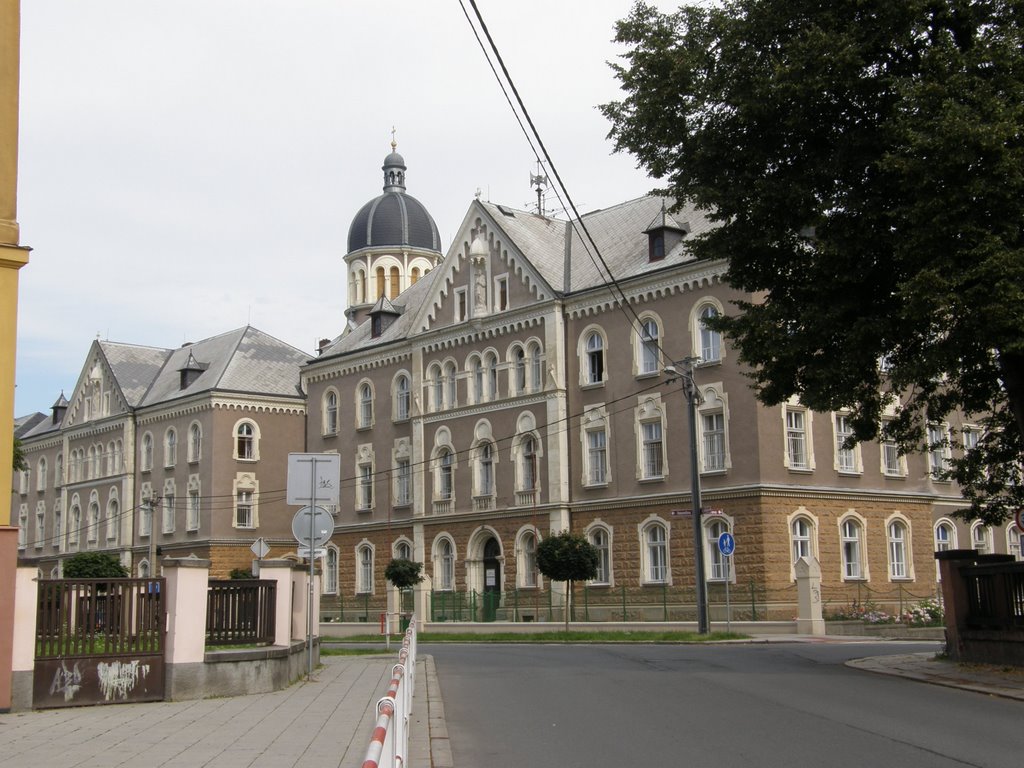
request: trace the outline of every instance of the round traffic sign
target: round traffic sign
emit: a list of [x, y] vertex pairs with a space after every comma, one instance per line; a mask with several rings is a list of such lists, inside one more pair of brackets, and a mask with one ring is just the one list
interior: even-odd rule
[[292, 527], [293, 535], [299, 544], [309, 548], [315, 548], [323, 546], [330, 538], [334, 530], [334, 518], [324, 507], [318, 506], [314, 507], [304, 506], [293, 516]]
[[723, 532], [718, 539], [718, 548], [722, 555], [727, 556], [732, 555], [735, 549], [735, 539], [729, 532]]

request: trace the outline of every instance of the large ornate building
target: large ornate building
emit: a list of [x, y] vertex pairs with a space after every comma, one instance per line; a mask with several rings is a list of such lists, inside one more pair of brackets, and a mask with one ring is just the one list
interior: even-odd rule
[[[282, 506], [286, 453], [299, 450], [341, 454], [341, 499], [324, 562], [324, 615], [372, 620], [386, 603], [385, 565], [395, 556], [423, 562], [433, 618], [543, 619], [562, 602], [561, 585], [548, 585], [536, 567], [536, 545], [553, 532], [569, 529], [585, 534], [601, 553], [598, 577], [585, 586], [585, 609], [592, 618], [693, 618], [695, 580], [690, 431], [684, 381], [665, 372], [692, 370], [698, 471], [705, 509], [699, 542], [714, 603], [728, 583], [746, 615], [792, 618], [796, 599], [793, 564], [803, 554], [819, 559], [826, 603], [907, 603], [936, 594], [934, 550], [959, 546], [1020, 555], [1020, 531], [959, 524], [949, 514], [961, 504], [958, 489], [937, 477], [947, 454], [902, 455], [888, 442], [845, 446], [850, 429], [844, 413], [813, 413], [796, 401], [772, 408], [758, 403], [729, 343], [703, 323], [744, 298], [724, 283], [725, 263], [694, 260], [687, 242], [710, 225], [698, 210], [648, 196], [590, 213], [573, 223], [474, 199], [446, 254], [427, 208], [406, 192], [406, 163], [393, 148], [383, 164], [384, 188], [352, 219], [346, 256], [347, 325], [310, 360], [249, 328], [237, 332], [280, 366], [250, 365], [220, 337], [174, 352], [96, 342], [71, 400], [22, 436], [33, 467], [13, 493], [22, 532], [22, 557], [50, 566], [75, 547], [112, 546], [141, 568], [154, 529], [144, 502], [155, 497], [179, 512], [154, 533], [167, 549], [213, 557], [224, 568], [248, 563], [245, 547], [260, 534], [280, 552], [295, 545], [287, 532], [293, 509]], [[932, 428], [956, 445], [973, 440], [972, 424], [948, 423]], [[717, 539], [726, 530], [736, 537], [734, 557], [719, 554]], [[187, 456], [171, 460], [179, 440]]]

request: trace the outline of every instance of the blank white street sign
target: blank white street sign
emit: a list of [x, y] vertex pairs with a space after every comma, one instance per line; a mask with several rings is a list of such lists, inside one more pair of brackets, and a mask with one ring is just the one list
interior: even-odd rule
[[288, 456], [286, 502], [293, 505], [303, 505], [315, 503], [334, 505], [339, 504], [339, 494], [341, 463], [340, 454], [326, 453], [290, 453]]

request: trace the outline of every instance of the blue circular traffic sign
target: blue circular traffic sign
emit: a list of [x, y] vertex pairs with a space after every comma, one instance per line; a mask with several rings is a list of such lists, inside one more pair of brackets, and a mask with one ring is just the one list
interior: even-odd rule
[[735, 539], [729, 532], [723, 532], [718, 539], [718, 547], [721, 554], [725, 556], [729, 556], [732, 555], [735, 549]]

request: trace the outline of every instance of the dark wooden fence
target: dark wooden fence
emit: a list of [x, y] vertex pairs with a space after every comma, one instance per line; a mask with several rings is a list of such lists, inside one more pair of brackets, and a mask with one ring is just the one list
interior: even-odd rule
[[969, 628], [1002, 630], [1011, 628], [1024, 629], [1024, 563], [1006, 562], [1000, 563], [971, 565], [961, 568], [961, 574], [966, 583], [968, 604], [966, 623]]
[[256, 644], [273, 644], [275, 636], [276, 610], [276, 582], [271, 580], [210, 580], [208, 592], [206, 628], [206, 644], [213, 645]]
[[164, 618], [162, 599], [163, 579], [147, 579], [124, 578], [115, 580], [101, 579], [39, 580], [38, 598], [36, 659], [49, 659], [85, 656], [148, 654], [161, 654], [163, 650]]

